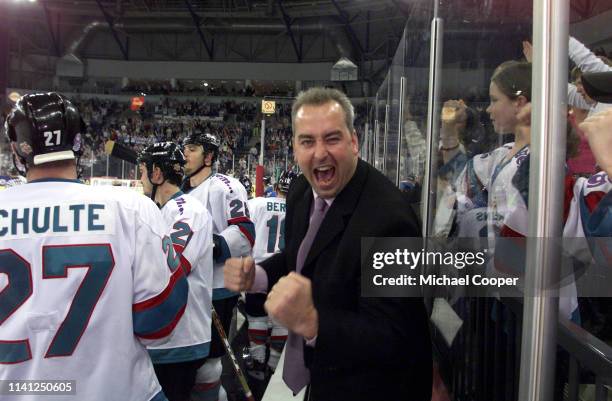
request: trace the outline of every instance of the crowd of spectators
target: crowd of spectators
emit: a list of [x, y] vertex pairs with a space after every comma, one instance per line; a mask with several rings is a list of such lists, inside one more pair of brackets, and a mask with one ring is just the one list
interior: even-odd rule
[[[219, 158], [219, 170], [226, 173], [234, 167], [245, 174], [247, 165], [253, 171], [260, 151], [260, 138], [261, 122], [265, 117], [266, 125], [265, 146], [266, 160], [272, 166], [273, 160], [277, 160], [279, 165], [285, 165], [284, 160], [292, 160], [291, 104], [287, 102], [277, 102], [275, 114], [265, 116], [261, 113], [260, 102], [230, 99], [217, 102], [169, 97], [163, 97], [158, 101], [146, 101], [137, 111], [131, 110], [129, 102], [99, 98], [81, 99], [72, 99], [77, 106], [88, 128], [84, 136], [84, 150], [80, 161], [86, 174], [106, 175], [106, 165], [105, 143], [110, 139], [129, 146], [138, 152], [156, 141], [167, 140], [181, 142], [183, 138], [193, 132], [209, 132], [219, 136], [221, 143]], [[12, 168], [8, 148], [0, 150], [0, 170], [7, 172]], [[365, 104], [356, 108], [356, 126], [368, 116]]]

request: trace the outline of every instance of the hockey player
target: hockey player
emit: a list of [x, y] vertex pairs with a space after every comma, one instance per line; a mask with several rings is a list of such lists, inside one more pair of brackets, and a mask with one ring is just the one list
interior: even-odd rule
[[148, 147], [140, 154], [138, 162], [141, 170], [141, 180], [145, 194], [150, 196], [160, 207], [166, 225], [171, 232], [170, 237], [189, 281], [189, 295], [185, 314], [177, 326], [171, 340], [165, 344], [148, 347], [149, 353], [154, 364], [155, 371], [166, 396], [172, 401], [188, 401], [194, 383], [197, 370], [204, 362], [210, 351], [211, 331], [213, 262], [212, 219], [207, 210], [197, 199], [180, 191], [179, 186], [182, 182], [185, 159], [178, 145], [170, 142], [160, 142]]
[[[263, 307], [266, 299], [266, 294], [246, 293], [246, 309], [249, 326], [248, 331], [250, 355], [253, 362], [248, 374], [260, 381], [266, 381], [275, 370], [287, 337], [287, 329], [270, 320]], [[255, 225], [256, 233], [256, 239], [253, 251], [253, 256], [255, 263], [259, 263], [284, 248], [284, 234], [285, 198], [292, 180], [298, 175], [294, 171], [288, 170], [282, 174], [276, 187], [278, 197], [263, 198], [259, 197], [249, 200], [248, 204], [252, 219]], [[269, 342], [269, 357], [266, 365], [266, 347]]]
[[248, 175], [244, 174], [243, 174], [238, 179], [245, 189], [245, 190], [247, 194], [247, 199], [251, 199], [253, 194], [253, 188], [252, 183]]
[[[238, 295], [224, 288], [223, 273], [224, 262], [229, 256], [238, 257], [250, 255], [255, 237], [254, 225], [249, 217], [246, 191], [238, 180], [221, 174], [213, 173], [213, 165], [217, 159], [219, 148], [219, 140], [215, 136], [208, 133], [194, 133], [184, 140], [184, 150], [186, 161], [185, 168], [186, 178], [183, 184], [183, 190], [199, 200], [209, 211], [213, 220], [214, 261], [213, 280], [213, 306], [220, 318], [226, 333], [229, 333], [229, 327]], [[193, 398], [200, 400], [225, 400], [225, 393], [221, 386], [220, 379], [222, 370], [221, 359], [225, 352], [217, 331], [213, 328], [210, 354], [204, 365], [198, 371], [193, 394]]]
[[[77, 181], [77, 166], [82, 144], [83, 123], [77, 110], [69, 100], [55, 93], [25, 95], [17, 102], [5, 125], [16, 166], [27, 178], [27, 184], [0, 192], [0, 289], [0, 380], [59, 380], [54, 400], [165, 400], [144, 344], [155, 346], [165, 341], [181, 318], [187, 301], [188, 284], [162, 222], [161, 212], [149, 199], [132, 191], [110, 187], [89, 187]], [[4, 394], [2, 400], [40, 400], [40, 395], [25, 395], [15, 392], [16, 396]]]

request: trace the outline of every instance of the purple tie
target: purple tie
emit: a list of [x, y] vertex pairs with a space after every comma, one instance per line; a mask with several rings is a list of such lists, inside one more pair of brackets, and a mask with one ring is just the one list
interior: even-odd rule
[[[290, 331], [286, 345], [283, 373], [283, 379], [290, 389], [296, 394], [310, 382], [310, 374], [305, 365], [303, 353], [303, 337]], [[316, 197], [314, 207], [307, 232], [299, 247], [296, 264], [296, 272], [300, 273], [321, 224], [327, 211], [327, 204], [322, 198]]]

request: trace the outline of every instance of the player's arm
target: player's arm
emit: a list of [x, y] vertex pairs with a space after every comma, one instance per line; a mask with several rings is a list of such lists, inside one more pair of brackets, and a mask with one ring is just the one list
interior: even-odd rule
[[192, 220], [193, 230], [189, 223], [183, 220], [176, 222], [173, 226], [173, 230], [170, 236], [172, 239], [175, 250], [180, 255], [181, 265], [188, 276], [191, 272], [192, 268], [196, 266], [200, 269], [210, 269], [212, 273], [213, 263], [213, 246], [212, 219], [206, 209], [202, 209], [202, 212], [194, 215]]
[[132, 309], [134, 333], [143, 344], [152, 345], [164, 343], [182, 316], [186, 307], [188, 291], [188, 285], [185, 272], [181, 266], [180, 254], [176, 253], [170, 236], [164, 235], [162, 225], [163, 217], [153, 203], [144, 198], [138, 206], [135, 239], [134, 243], [136, 247], [134, 263], [132, 267], [133, 277], [133, 304]]
[[237, 257], [249, 255], [253, 247], [255, 239], [255, 227], [250, 218], [248, 208], [246, 196], [235, 190], [232, 192], [218, 193], [214, 194], [214, 205], [220, 208], [227, 221], [228, 227], [217, 235], [213, 235], [213, 240], [215, 245], [214, 256], [216, 263], [222, 263], [230, 257]]
[[180, 257], [181, 266], [187, 276], [189, 275], [198, 255], [197, 246], [203, 247], [212, 246], [212, 240], [206, 241], [206, 239], [201, 236], [202, 233], [198, 230], [192, 229], [190, 221], [184, 220], [179, 220], [174, 223], [172, 227], [169, 235], [176, 253]]

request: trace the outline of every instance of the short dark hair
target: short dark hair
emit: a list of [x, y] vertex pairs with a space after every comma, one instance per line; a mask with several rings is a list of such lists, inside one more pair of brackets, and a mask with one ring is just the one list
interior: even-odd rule
[[295, 121], [297, 113], [302, 106], [307, 105], [322, 105], [332, 101], [337, 102], [342, 108], [344, 112], [346, 125], [349, 131], [352, 133], [354, 132], [354, 108], [348, 97], [342, 92], [333, 88], [314, 87], [304, 91], [300, 92], [294, 102], [292, 108], [292, 126], [295, 127]]

